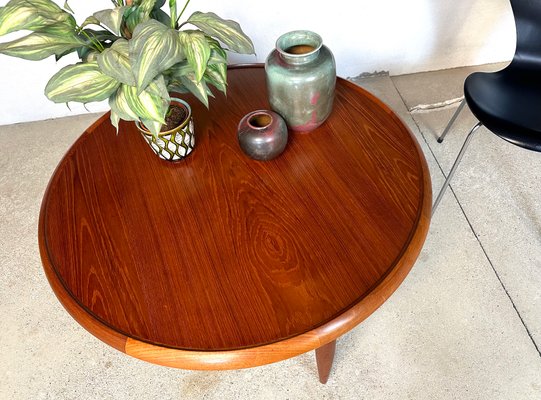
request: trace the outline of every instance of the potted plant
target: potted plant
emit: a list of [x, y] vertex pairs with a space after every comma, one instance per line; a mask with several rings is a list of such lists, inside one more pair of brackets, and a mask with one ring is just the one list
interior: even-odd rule
[[[64, 67], [53, 76], [46, 85], [45, 94], [51, 100], [58, 103], [78, 102], [86, 103], [108, 99], [111, 110], [111, 122], [118, 129], [119, 120], [135, 121], [142, 130], [150, 134], [149, 144], [162, 148], [171, 147], [167, 136], [162, 136], [162, 127], [171, 115], [184, 115], [186, 120], [177, 122], [192, 133], [189, 106], [184, 102], [175, 100], [171, 103], [170, 92], [192, 93], [208, 107], [208, 96], [212, 96], [211, 85], [225, 94], [227, 85], [227, 50], [247, 54], [254, 54], [253, 44], [237, 22], [220, 18], [214, 13], [195, 12], [181, 24], [181, 18], [190, 0], [185, 3], [181, 11], [177, 12], [176, 0], [168, 0], [168, 14], [161, 9], [165, 7], [165, 0], [112, 0], [113, 8], [96, 12], [78, 25], [66, 0], [63, 9], [51, 0], [10, 0], [4, 7], [0, 7], [0, 36], [16, 31], [27, 30], [32, 32], [18, 39], [0, 44], [0, 53], [29, 60], [41, 60], [54, 54], [57, 60], [68, 54], [76, 52], [81, 62]], [[193, 147], [193, 135], [187, 139], [180, 137], [185, 152]], [[170, 104], [178, 106], [183, 112], [170, 111]], [[166, 150], [162, 158], [177, 159]], [[179, 140], [178, 132], [168, 136]]]

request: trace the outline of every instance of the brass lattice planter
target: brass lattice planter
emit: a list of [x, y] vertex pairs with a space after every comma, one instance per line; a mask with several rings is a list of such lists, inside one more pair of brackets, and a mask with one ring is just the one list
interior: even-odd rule
[[194, 124], [189, 104], [182, 100], [177, 98], [171, 98], [171, 103], [185, 109], [187, 116], [184, 122], [176, 128], [171, 130], [159, 133], [156, 137], [141, 124], [136, 122], [138, 128], [149, 145], [158, 156], [163, 159], [169, 161], [179, 161], [183, 159], [191, 153], [195, 146]]

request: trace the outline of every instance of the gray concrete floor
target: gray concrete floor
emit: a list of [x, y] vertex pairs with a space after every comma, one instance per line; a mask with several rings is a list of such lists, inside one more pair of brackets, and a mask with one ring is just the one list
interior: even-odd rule
[[[62, 119], [0, 127], [0, 319], [0, 399], [419, 399], [541, 399], [541, 205], [540, 199], [541, 155], [512, 146], [483, 129], [474, 140], [451, 186], [433, 219], [426, 244], [415, 267], [397, 292], [370, 318], [339, 340], [334, 369], [327, 385], [318, 384], [313, 353], [271, 365], [240, 371], [193, 372], [166, 368], [134, 359], [107, 346], [81, 328], [63, 309], [49, 287], [41, 267], [37, 242], [37, 222], [42, 195], [55, 166], [75, 139], [98, 116], [90, 115]], [[390, 105], [411, 129], [419, 141], [429, 163], [435, 194], [439, 189], [469, 129], [476, 121], [466, 109], [443, 144], [435, 141], [458, 105], [409, 113], [415, 106], [439, 103], [460, 96], [463, 79], [471, 70], [494, 69], [495, 65], [392, 77], [378, 77], [355, 80]]]

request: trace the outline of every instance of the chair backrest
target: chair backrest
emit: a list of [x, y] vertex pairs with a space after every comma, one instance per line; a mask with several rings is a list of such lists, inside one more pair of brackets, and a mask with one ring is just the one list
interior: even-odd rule
[[541, 67], [541, 0], [510, 0], [511, 5], [515, 19], [517, 35], [517, 44], [515, 54], [512, 63], [514, 67], [518, 67], [522, 69], [530, 70], [534, 69], [539, 70]]

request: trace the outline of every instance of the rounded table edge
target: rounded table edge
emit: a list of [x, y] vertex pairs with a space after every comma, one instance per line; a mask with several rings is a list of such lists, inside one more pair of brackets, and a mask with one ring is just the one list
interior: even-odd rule
[[[170, 367], [195, 370], [218, 370], [250, 368], [284, 360], [316, 349], [338, 338], [352, 329], [369, 316], [383, 304], [401, 284], [415, 263], [427, 235], [430, 223], [432, 194], [430, 176], [426, 160], [418, 142], [412, 132], [396, 113], [377, 97], [359, 86], [342, 78], [338, 79], [378, 104], [396, 121], [407, 130], [417, 151], [423, 175], [423, 192], [416, 225], [402, 255], [392, 269], [376, 287], [358, 302], [332, 320], [302, 334], [276, 342], [261, 346], [223, 351], [198, 351], [163, 347], [128, 337], [114, 330], [87, 313], [68, 291], [55, 271], [50, 261], [44, 232], [48, 195], [58, 169], [71, 154], [79, 142], [109, 117], [109, 111], [92, 124], [74, 143], [62, 158], [54, 172], [45, 192], [41, 205], [38, 228], [38, 236], [41, 259], [46, 276], [56, 296], [62, 305], [75, 320], [94, 336], [118, 350], [136, 358], [152, 363]], [[261, 68], [262, 64], [240, 65], [230, 66], [234, 69], [241, 68]]]
[[94, 130], [110, 117], [110, 111], [100, 117], [82, 133], [71, 146], [58, 164], [53, 173], [44, 193], [40, 209], [38, 224], [38, 243], [41, 261], [45, 275], [55, 295], [61, 304], [72, 317], [76, 321], [94, 336], [118, 350], [125, 352], [125, 346], [127, 337], [112, 329], [95, 318], [86, 312], [83, 306], [79, 304], [67, 289], [55, 270], [50, 260], [45, 232], [46, 220], [46, 210], [48, 203], [50, 189], [55, 181], [59, 168], [64, 164], [64, 160], [70, 156], [80, 141], [84, 139], [86, 135]]

